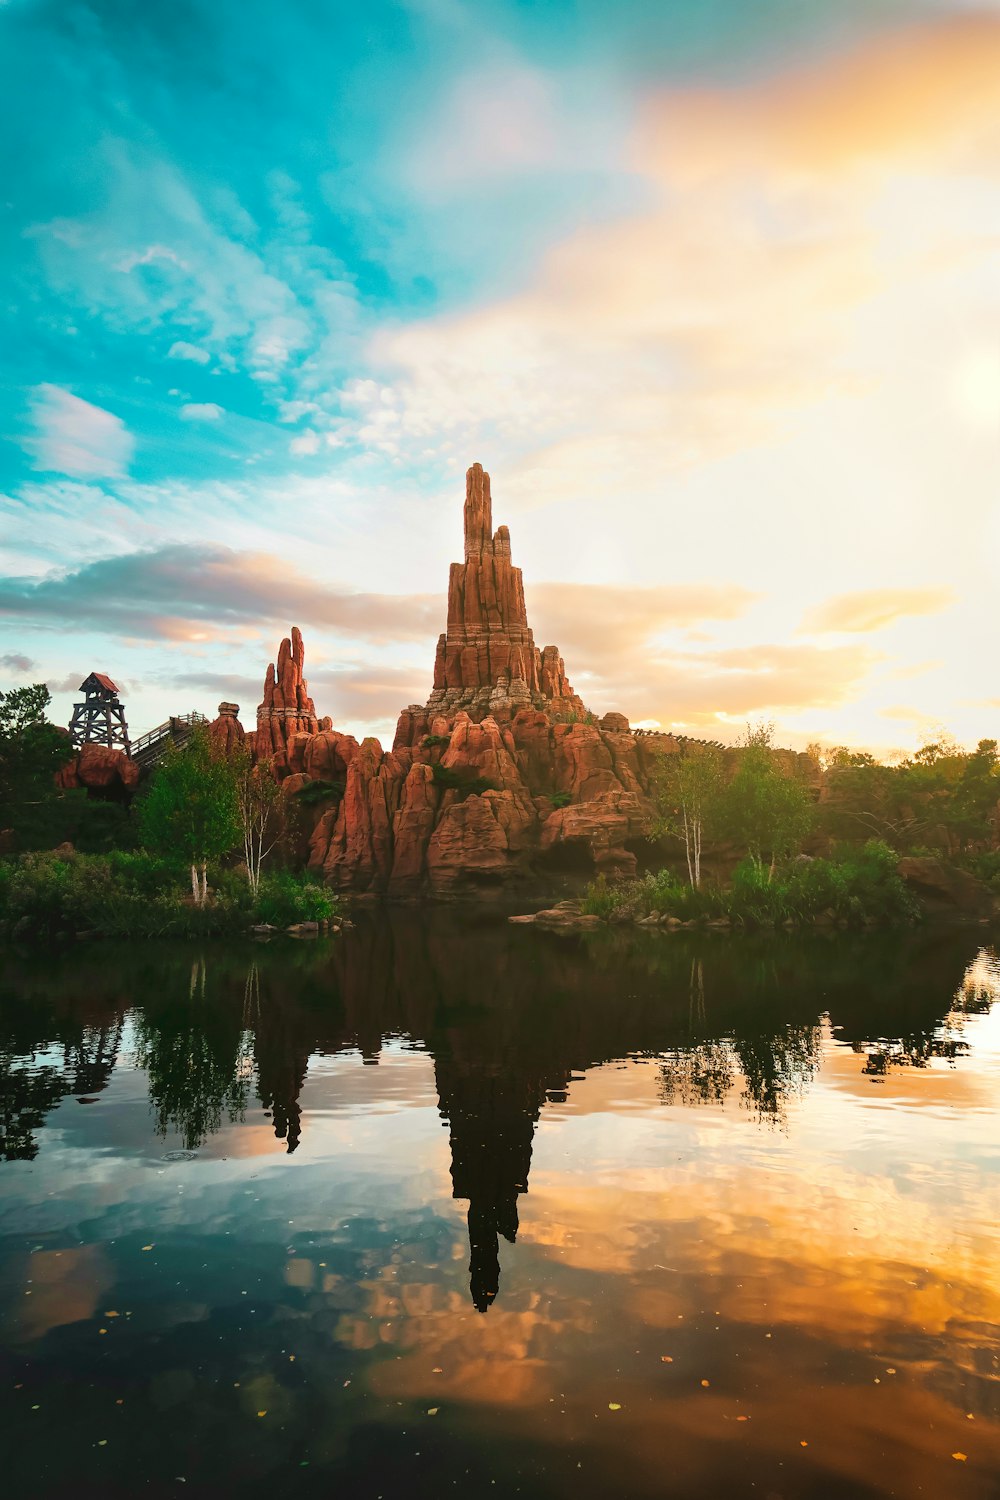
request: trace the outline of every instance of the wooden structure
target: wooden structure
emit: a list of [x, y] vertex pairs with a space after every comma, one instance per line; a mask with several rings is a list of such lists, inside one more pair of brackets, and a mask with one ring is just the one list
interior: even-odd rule
[[185, 715], [173, 716], [167, 721], [140, 737], [133, 743], [129, 752], [132, 759], [139, 765], [142, 775], [151, 770], [167, 753], [171, 746], [181, 749], [190, 742], [198, 726], [208, 726], [209, 720], [197, 711]]
[[130, 752], [130, 743], [124, 708], [119, 699], [119, 688], [106, 674], [93, 672], [81, 683], [79, 691], [85, 693], [85, 701], [74, 705], [69, 731], [74, 748], [78, 749], [88, 742], [121, 748], [127, 756]]

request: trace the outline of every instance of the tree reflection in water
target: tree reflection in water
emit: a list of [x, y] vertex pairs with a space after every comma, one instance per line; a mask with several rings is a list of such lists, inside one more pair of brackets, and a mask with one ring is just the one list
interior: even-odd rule
[[1000, 998], [1000, 962], [966, 935], [907, 935], [890, 938], [644, 938], [613, 932], [568, 939], [437, 915], [373, 918], [348, 936], [317, 945], [282, 943], [252, 949], [214, 945], [192, 957], [179, 951], [101, 947], [55, 961], [20, 959], [6, 969], [0, 996], [0, 1152], [9, 1160], [31, 1160], [47, 1115], [67, 1096], [98, 1098], [123, 1054], [146, 1071], [156, 1130], [196, 1150], [225, 1123], [242, 1121], [254, 1093], [289, 1156], [307, 1128], [300, 1100], [312, 1057], [353, 1051], [374, 1062], [386, 1038], [404, 1038], [433, 1056], [440, 1114], [449, 1131], [453, 1196], [468, 1203], [471, 1299], [486, 1312], [500, 1288], [499, 1239], [516, 1240], [519, 1196], [527, 1191], [535, 1129], [546, 1101], [565, 1099], [573, 1076], [611, 1060], [648, 1059], [657, 1064], [659, 1096], [669, 1106], [722, 1105], [735, 1091], [753, 1121], [779, 1123], [817, 1073], [828, 1026], [863, 1057], [866, 1075], [963, 1056], [965, 1022]]

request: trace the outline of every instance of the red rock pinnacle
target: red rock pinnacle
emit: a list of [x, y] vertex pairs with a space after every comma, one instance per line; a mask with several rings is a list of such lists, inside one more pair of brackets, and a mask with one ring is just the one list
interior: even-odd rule
[[556, 647], [537, 648], [527, 618], [521, 571], [512, 565], [509, 531], [505, 525], [492, 532], [492, 511], [489, 476], [477, 462], [467, 472], [464, 514], [465, 562], [451, 564], [446, 633], [439, 638], [435, 662], [434, 687], [426, 709], [440, 712], [462, 708], [475, 720], [491, 715], [508, 719], [522, 707], [549, 707], [555, 699], [563, 709], [585, 711], [566, 679], [564, 665]]
[[264, 684], [263, 700], [257, 710], [257, 729], [254, 738], [254, 751], [258, 760], [272, 757], [283, 765], [290, 739], [300, 733], [315, 734], [332, 726], [329, 719], [319, 720], [303, 674], [304, 650], [301, 632], [293, 626], [290, 638], [283, 639], [279, 649], [277, 665], [269, 664]]

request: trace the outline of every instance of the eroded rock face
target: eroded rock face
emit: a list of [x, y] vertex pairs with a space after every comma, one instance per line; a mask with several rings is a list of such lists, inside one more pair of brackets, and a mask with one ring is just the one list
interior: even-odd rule
[[291, 636], [281, 642], [276, 665], [269, 665], [264, 683], [263, 700], [257, 711], [257, 729], [250, 738], [257, 760], [271, 759], [276, 776], [280, 778], [289, 773], [288, 746], [297, 734], [312, 735], [331, 729], [333, 723], [329, 718], [319, 719], [304, 676], [304, 648], [301, 633], [297, 627], [292, 627]]
[[217, 752], [224, 755], [233, 755], [245, 744], [246, 736], [238, 717], [240, 705], [225, 701], [218, 705], [218, 716], [209, 727], [209, 736]]
[[489, 714], [496, 718], [511, 718], [520, 708], [556, 704], [565, 711], [586, 712], [569, 684], [557, 646], [537, 647], [528, 624], [521, 570], [512, 564], [509, 530], [502, 525], [493, 533], [490, 477], [478, 463], [467, 471], [464, 516], [465, 560], [450, 569], [446, 633], [439, 638], [434, 668], [433, 689], [426, 707], [429, 714], [449, 713], [462, 708], [477, 720]]
[[387, 892], [394, 895], [451, 894], [466, 888], [501, 888], [526, 879], [541, 864], [565, 851], [577, 856], [580, 867], [617, 874], [633, 872], [636, 861], [625, 842], [641, 837], [653, 814], [633, 737], [607, 734], [595, 725], [552, 722], [540, 710], [522, 710], [507, 724], [488, 716], [478, 723], [464, 710], [448, 718], [410, 709], [401, 714], [393, 751], [384, 753], [376, 740], [366, 740], [349, 765], [344, 796], [338, 808], [322, 814], [312, 836], [310, 864], [336, 886], [356, 891]]
[[104, 796], [129, 796], [139, 782], [139, 768], [122, 750], [87, 742], [56, 775], [56, 785], [67, 790], [82, 788]]
[[446, 631], [438, 642], [432, 690], [426, 703], [402, 710], [390, 752], [372, 738], [359, 744], [318, 718], [303, 675], [304, 650], [298, 629], [281, 646], [276, 667], [269, 668], [254, 741], [257, 758], [272, 758], [276, 773], [298, 791], [319, 780], [331, 788], [329, 800], [312, 802], [309, 865], [340, 889], [404, 896], [506, 887], [554, 866], [627, 875], [637, 864], [629, 846], [642, 837], [652, 818], [651, 780], [662, 754], [680, 752], [681, 742], [668, 735], [633, 734], [624, 715], [609, 712], [599, 723], [572, 691], [557, 647], [537, 648], [528, 623], [521, 571], [513, 566], [507, 527], [493, 528], [489, 477], [477, 463], [467, 473], [464, 515], [465, 558], [450, 569]]

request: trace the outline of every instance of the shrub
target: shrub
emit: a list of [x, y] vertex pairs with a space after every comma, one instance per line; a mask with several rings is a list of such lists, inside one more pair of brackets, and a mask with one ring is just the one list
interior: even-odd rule
[[920, 909], [897, 872], [897, 855], [884, 842], [872, 839], [861, 850], [851, 849], [828, 859], [809, 859], [801, 856], [778, 868], [772, 878], [756, 859], [748, 855], [734, 869], [730, 887], [724, 891], [707, 886], [696, 890], [665, 868], [638, 880], [624, 881], [611, 886], [602, 877], [591, 884], [584, 899], [584, 910], [606, 918], [615, 913], [637, 918], [655, 911], [691, 921], [727, 915], [734, 923], [750, 927], [792, 922], [804, 924], [824, 915], [850, 924], [907, 922], [915, 919]]
[[255, 915], [257, 921], [281, 927], [304, 921], [319, 921], [329, 919], [337, 909], [336, 899], [329, 890], [311, 879], [288, 872], [272, 872], [262, 876]]
[[302, 806], [314, 806], [334, 798], [342, 798], [346, 788], [346, 783], [343, 779], [330, 782], [319, 780], [312, 780], [299, 789], [294, 795], [295, 804]]
[[572, 802], [572, 794], [567, 791], [557, 791], [551, 795], [550, 799], [554, 808], [559, 809], [566, 807]]
[[432, 777], [435, 784], [441, 788], [456, 790], [466, 795], [479, 794], [493, 789], [493, 783], [482, 777], [471, 777], [453, 768], [437, 763], [432, 766]]
[[120, 851], [110, 856], [31, 854], [0, 862], [0, 935], [46, 940], [86, 930], [104, 936], [144, 938], [168, 935], [196, 937], [245, 931], [256, 921], [284, 927], [300, 921], [328, 919], [337, 908], [335, 896], [313, 880], [284, 872], [262, 876], [258, 903], [254, 905], [245, 876], [236, 870], [212, 872], [209, 901], [195, 907], [186, 893], [184, 867], [140, 853]]
[[450, 742], [450, 737], [446, 735], [434, 734], [430, 734], [425, 736], [421, 743], [423, 749], [430, 749], [438, 747], [446, 747]]

